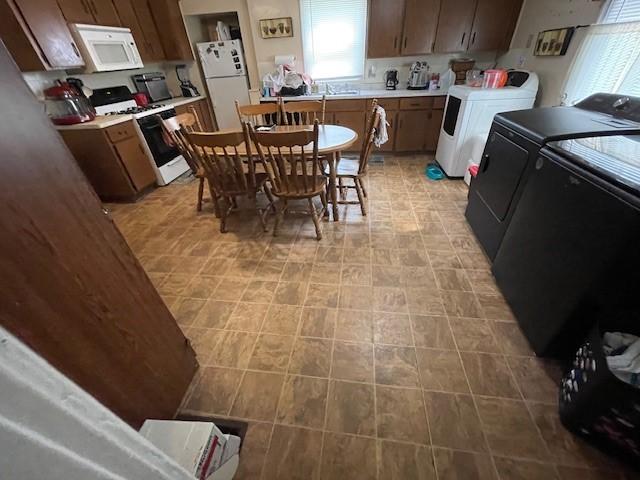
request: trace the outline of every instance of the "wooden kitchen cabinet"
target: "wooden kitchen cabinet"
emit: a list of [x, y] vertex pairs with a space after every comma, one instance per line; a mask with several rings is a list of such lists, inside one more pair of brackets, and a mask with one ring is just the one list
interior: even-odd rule
[[177, 0], [153, 0], [151, 10], [155, 23], [158, 28], [159, 35], [164, 51], [166, 60], [194, 60], [193, 52], [187, 34], [180, 8]]
[[180, 114], [189, 112], [193, 107], [204, 131], [215, 131], [215, 126], [209, 105], [208, 99], [202, 99], [175, 107], [176, 113]]
[[441, 0], [405, 0], [405, 8], [403, 34], [403, 38], [400, 51], [401, 55], [417, 55], [431, 53], [436, 36]]
[[434, 51], [440, 53], [446, 53], [466, 51], [471, 33], [476, 7], [477, 0], [447, 0], [442, 2], [438, 22], [437, 34], [435, 40]]
[[404, 9], [405, 0], [371, 0], [369, 7], [368, 40], [368, 58], [377, 58], [392, 57], [400, 55], [403, 29]]
[[429, 110], [404, 110], [399, 112], [398, 117], [398, 123], [396, 128], [395, 151], [399, 152], [420, 151], [425, 149], [426, 143], [426, 136], [427, 130], [425, 127], [428, 117]]
[[440, 133], [444, 112], [444, 110], [438, 110], [434, 109], [429, 112], [428, 119], [426, 124], [427, 128], [425, 146], [425, 150], [432, 152], [436, 151], [439, 139]]
[[113, 3], [119, 17], [122, 25], [130, 28], [140, 55], [143, 62], [148, 62], [153, 60], [153, 54], [150, 50], [139, 21], [133, 7], [132, 0], [113, 0]]
[[157, 28], [152, 15], [150, 6], [147, 0], [131, 0], [134, 11], [142, 32], [145, 43], [145, 47], [151, 60], [163, 60], [166, 58]]
[[100, 129], [69, 129], [60, 131], [62, 137], [82, 170], [98, 195], [103, 201], [122, 200], [133, 200], [143, 191], [156, 183], [155, 173], [139, 139], [132, 120], [106, 128]]
[[350, 111], [348, 112], [345, 111], [341, 112], [337, 112], [328, 115], [331, 117], [328, 120], [325, 116], [325, 123], [329, 123], [346, 127], [351, 129], [358, 134], [358, 140], [348, 149], [351, 151], [358, 151], [361, 149], [365, 135], [366, 111]]
[[523, 0], [478, 0], [470, 38], [468, 47], [468, 51], [507, 50], [515, 28]]
[[61, 10], [55, 0], [0, 0], [0, 35], [21, 70], [25, 71], [36, 70], [49, 70], [82, 67], [84, 62], [67, 26]]
[[113, 4], [112, 0], [58, 0], [58, 4], [65, 18], [68, 23], [76, 23], [91, 24], [111, 26], [121, 26], [121, 22]]

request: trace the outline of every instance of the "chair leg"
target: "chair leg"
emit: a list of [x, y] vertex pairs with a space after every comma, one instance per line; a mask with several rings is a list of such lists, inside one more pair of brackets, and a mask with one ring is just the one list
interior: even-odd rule
[[343, 183], [343, 179], [342, 177], [338, 177], [339, 192], [341, 200], [346, 201], [346, 190]]
[[360, 184], [360, 179], [356, 177], [355, 179], [354, 177], [354, 182], [358, 198], [359, 203], [360, 203], [362, 215], [365, 216], [367, 215], [366, 210], [361, 183]]
[[324, 190], [320, 193], [320, 197], [323, 208], [323, 216], [328, 216], [329, 214], [328, 209], [328, 205], [327, 194]]
[[284, 219], [284, 212], [286, 208], [286, 204], [284, 200], [280, 200], [277, 205], [276, 210], [277, 208], [277, 211], [274, 223], [273, 234], [274, 237], [277, 236], [278, 230], [278, 228], [280, 224]]
[[269, 202], [269, 208], [275, 215], [277, 212], [276, 206], [275, 204], [275, 200], [272, 194], [270, 188], [266, 185], [268, 184], [264, 184], [263, 189], [264, 192], [266, 197]]
[[322, 232], [318, 216], [313, 202], [313, 198], [308, 198], [309, 208], [314, 224], [316, 233], [316, 237], [319, 242], [322, 238]]
[[214, 209], [214, 213], [216, 218], [220, 218], [223, 216], [222, 215], [220, 207], [220, 197], [216, 194], [212, 188], [209, 188], [210, 194], [212, 201]]
[[361, 177], [358, 177], [363, 194], [363, 195], [366, 199], [368, 196], [367, 192], [365, 188], [364, 183], [360, 178]]
[[255, 195], [254, 194], [253, 198], [255, 205], [256, 210], [258, 213], [264, 233], [265, 232], [269, 231], [268, 230], [266, 222], [266, 217], [268, 213], [269, 209], [269, 208], [264, 209], [259, 208], [258, 203], [257, 196]]
[[227, 233], [227, 228], [226, 224], [228, 215], [231, 208], [231, 203], [228, 198], [224, 197], [220, 197], [220, 201], [222, 204], [220, 222], [220, 233]]
[[205, 178], [200, 176], [199, 181], [197, 200], [197, 212], [201, 212], [202, 210], [203, 196], [204, 192], [204, 188]]

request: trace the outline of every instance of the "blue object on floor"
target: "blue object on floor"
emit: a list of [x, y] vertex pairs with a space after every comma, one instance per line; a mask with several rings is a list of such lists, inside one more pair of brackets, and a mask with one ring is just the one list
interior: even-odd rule
[[433, 163], [426, 166], [426, 175], [429, 179], [434, 180], [440, 180], [444, 178], [444, 174], [440, 167], [437, 164]]

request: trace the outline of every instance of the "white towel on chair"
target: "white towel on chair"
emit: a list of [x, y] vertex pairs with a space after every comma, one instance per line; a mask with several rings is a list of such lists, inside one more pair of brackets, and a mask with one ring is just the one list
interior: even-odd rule
[[380, 121], [377, 129], [374, 136], [374, 145], [379, 148], [382, 145], [388, 141], [388, 136], [387, 129], [388, 123], [386, 120], [386, 112], [384, 108], [379, 105], [376, 107], [376, 111], [380, 114]]

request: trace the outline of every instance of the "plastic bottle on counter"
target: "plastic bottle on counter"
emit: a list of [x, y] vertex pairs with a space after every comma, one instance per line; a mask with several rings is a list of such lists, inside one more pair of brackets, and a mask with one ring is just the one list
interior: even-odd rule
[[440, 74], [438, 73], [434, 73], [431, 77], [431, 79], [429, 83], [429, 90], [438, 90], [440, 87]]

